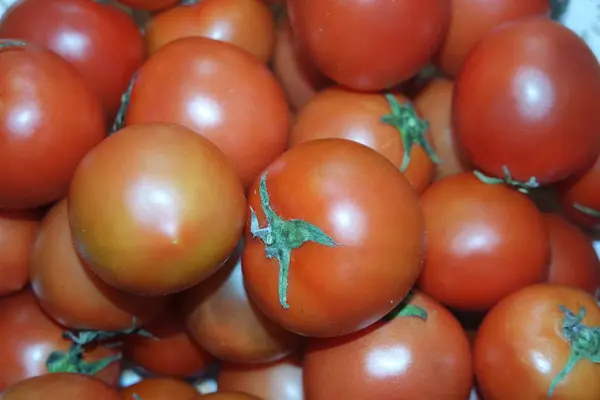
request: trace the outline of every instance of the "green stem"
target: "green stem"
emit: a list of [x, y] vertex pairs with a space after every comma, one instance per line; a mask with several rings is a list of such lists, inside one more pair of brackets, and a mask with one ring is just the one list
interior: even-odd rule
[[150, 338], [155, 338], [151, 333], [138, 327], [136, 318], [134, 317], [132, 321], [132, 325], [128, 328], [122, 330], [114, 331], [83, 330], [74, 332], [68, 331], [63, 333], [63, 337], [70, 340], [76, 344], [76, 345], [83, 346], [93, 343], [98, 343], [108, 341], [123, 336], [137, 335]]
[[20, 48], [28, 46], [27, 45], [27, 43], [23, 41], [10, 39], [0, 39], [0, 50], [2, 50], [16, 47]]
[[83, 360], [84, 348], [81, 346], [76, 344], [72, 344], [68, 352], [55, 351], [50, 354], [46, 361], [46, 367], [48, 372], [53, 373], [62, 372], [79, 373], [89, 375], [95, 375], [113, 363], [119, 361], [121, 358], [121, 354], [118, 354], [95, 361], [91, 362], [87, 362]]
[[126, 90], [121, 97], [121, 104], [112, 126], [110, 135], [116, 132], [125, 127], [125, 119], [127, 111], [130, 101], [132, 91], [139, 71], [136, 71], [132, 77]]
[[535, 177], [530, 178], [527, 182], [523, 182], [519, 181], [513, 179], [509, 169], [507, 166], [503, 166], [504, 178], [491, 177], [486, 175], [479, 171], [473, 171], [474, 175], [481, 181], [487, 184], [503, 184], [514, 188], [523, 193], [529, 193], [530, 190], [538, 188], [540, 185]]
[[589, 207], [584, 206], [578, 203], [574, 203], [573, 206], [576, 210], [588, 216], [595, 218], [600, 218], [600, 211], [597, 210]]
[[401, 317], [415, 317], [426, 321], [428, 317], [427, 311], [425, 309], [415, 305], [411, 303], [413, 299], [414, 295], [411, 291], [396, 307], [382, 319], [386, 321], [390, 321], [396, 318]]

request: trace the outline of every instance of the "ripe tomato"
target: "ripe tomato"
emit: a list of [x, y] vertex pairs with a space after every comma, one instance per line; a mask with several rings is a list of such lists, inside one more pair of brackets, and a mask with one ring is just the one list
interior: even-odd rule
[[83, 80], [72, 66], [50, 51], [15, 41], [0, 41], [0, 92], [2, 96], [2, 107], [0, 111], [0, 183], [0, 208], [19, 209], [33, 208], [55, 201], [66, 195], [73, 172], [83, 156], [105, 136], [105, 124], [101, 103], [86, 86]]
[[0, 37], [24, 40], [48, 48], [61, 56], [77, 68], [87, 83], [101, 99], [108, 119], [114, 119], [119, 108], [122, 93], [126, 90], [132, 75], [141, 65], [144, 59], [144, 47], [142, 35], [138, 27], [129, 15], [111, 4], [104, 2], [84, 0], [21, 0], [9, 8], [0, 21]]
[[558, 285], [540, 284], [528, 287], [502, 300], [485, 318], [476, 338], [474, 353], [474, 366], [479, 387], [484, 398], [500, 400], [562, 399], [592, 400], [600, 399], [600, 368], [597, 344], [599, 340], [600, 312], [593, 296], [579, 289]]
[[[308, 344], [303, 364], [303, 377], [306, 397], [313, 400], [341, 398], [347, 400], [382, 399], [390, 400], [411, 399], [446, 400], [466, 400], [472, 387], [472, 371], [470, 346], [462, 327], [451, 313], [434, 300], [417, 292], [410, 300], [407, 307], [389, 321], [380, 321], [362, 331], [344, 337], [325, 339], [311, 339]], [[417, 310], [423, 314], [425, 320], [414, 315]]]
[[289, 130], [288, 109], [284, 95], [276, 80], [265, 65], [252, 56], [230, 44], [199, 37], [193, 37], [178, 40], [166, 46], [156, 53], [140, 70], [133, 87], [125, 122], [130, 125], [148, 122], [171, 122], [186, 126], [215, 143], [231, 161], [245, 186], [249, 186], [265, 167], [285, 150]]
[[74, 399], [103, 400], [122, 400], [118, 391], [114, 388], [101, 381], [86, 375], [71, 373], [53, 373], [26, 379], [15, 384], [3, 392], [0, 396], [1, 400], [46, 400], [50, 398], [67, 400]]
[[450, 20], [450, 5], [448, 0], [419, 0], [374, 1], [352, 0], [342, 2], [317, 0], [288, 0], [287, 4], [292, 23], [313, 59], [324, 73], [342, 85], [358, 90], [371, 91], [389, 88], [412, 77], [428, 62], [443, 38]]
[[39, 228], [40, 212], [37, 210], [32, 210], [12, 211], [0, 210], [0, 296], [11, 294], [20, 291], [27, 283], [29, 279], [29, 266], [32, 248]]
[[456, 81], [453, 108], [453, 121], [455, 133], [463, 145], [466, 154], [476, 166], [488, 175], [503, 176], [505, 166], [516, 180], [525, 182], [533, 178], [540, 184], [552, 183], [563, 179], [591, 164], [600, 151], [600, 116], [595, 105], [600, 103], [600, 65], [583, 40], [570, 30], [544, 17], [532, 17], [503, 25], [486, 36], [470, 53]]
[[386, 94], [362, 93], [338, 87], [325, 90], [316, 95], [300, 112], [292, 129], [290, 143], [291, 147], [314, 139], [335, 138], [348, 139], [370, 147], [384, 156], [400, 169], [417, 192], [422, 193], [432, 181], [435, 171], [433, 160], [437, 161], [437, 157], [428, 141], [428, 122], [422, 119], [415, 110], [408, 99], [400, 94]]
[[155, 375], [183, 378], [194, 377], [203, 374], [213, 362], [213, 357], [195, 343], [186, 331], [183, 317], [174, 308], [170, 308], [159, 318], [143, 329], [152, 334], [153, 338], [146, 337], [141, 335], [131, 335], [125, 338], [124, 345], [124, 353], [126, 358], [132, 361], [138, 366]]
[[[97, 347], [90, 351], [85, 352], [82, 360], [69, 350], [71, 346], [71, 342], [62, 336], [64, 328], [60, 326], [43, 313], [32, 293], [27, 290], [8, 297], [0, 298], [0, 353], [0, 393], [9, 386], [28, 378], [52, 372], [73, 372], [78, 369], [97, 366], [100, 370], [93, 375], [113, 386], [118, 382], [121, 367], [120, 362], [116, 361], [120, 355], [117, 349], [109, 349], [102, 347]], [[52, 352], [61, 352], [63, 356], [60, 360], [62, 363], [55, 362], [53, 367], [59, 370], [49, 370], [46, 363]], [[104, 368], [100, 369], [99, 360], [116, 360]]]
[[221, 366], [218, 378], [218, 384], [219, 390], [226, 391], [234, 391], [247, 393], [266, 400], [305, 400], [302, 378], [302, 364], [300, 359], [297, 355], [293, 355], [272, 363], [255, 365], [247, 365], [235, 364], [224, 362]]
[[221, 392], [212, 393], [207, 395], [202, 396], [199, 400], [263, 400], [255, 396], [241, 392], [225, 392], [221, 391]]
[[122, 4], [137, 10], [151, 11], [154, 12], [159, 11], [176, 5], [181, 1], [177, 0], [117, 0]]
[[447, 76], [454, 77], [458, 74], [470, 50], [488, 33], [503, 23], [534, 15], [548, 15], [550, 11], [550, 2], [545, 0], [451, 0], [451, 16], [449, 29], [441, 46], [434, 58], [436, 66]]
[[246, 287], [252, 299], [267, 316], [286, 329], [306, 336], [327, 337], [344, 335], [363, 329], [380, 319], [398, 304], [409, 291], [421, 271], [424, 252], [424, 219], [416, 194], [408, 182], [393, 164], [370, 148], [348, 140], [336, 139], [322, 139], [303, 143], [290, 150], [274, 162], [255, 183], [249, 195], [250, 216], [247, 224], [242, 264]]
[[231, 165], [220, 151], [206, 139], [179, 125], [155, 123], [127, 127], [106, 139], [88, 154], [77, 169], [71, 184], [68, 210], [71, 230], [76, 247], [85, 262], [106, 282], [122, 290], [137, 294], [160, 295], [187, 289], [209, 276], [225, 261], [240, 239], [246, 211], [243, 189]]
[[422, 290], [448, 306], [460, 309], [477, 311], [489, 309], [507, 295], [521, 288], [541, 281], [545, 276], [550, 254], [549, 240], [543, 218], [533, 202], [525, 195], [505, 185], [484, 183], [472, 173], [464, 173], [437, 181], [421, 196], [421, 203], [425, 216], [427, 231], [427, 248], [424, 268], [419, 280], [419, 285]]
[[157, 378], [147, 378], [135, 384], [121, 390], [122, 400], [195, 400], [201, 395], [193, 385], [185, 381], [172, 378], [161, 377]]
[[242, 274], [241, 257], [241, 244], [225, 265], [210, 278], [181, 295], [179, 299], [180, 306], [185, 313], [188, 331], [202, 347], [219, 359], [232, 362], [247, 363], [261, 363], [274, 361], [288, 355], [301, 344], [301, 338], [285, 330], [264, 316], [248, 298]]
[[272, 55], [275, 38], [274, 18], [267, 5], [261, 0], [202, 0], [189, 4], [183, 4], [169, 9], [153, 16], [146, 25], [145, 32], [146, 47], [149, 53], [154, 53], [163, 46], [177, 39], [194, 36], [199, 36], [231, 43], [253, 55], [263, 62], [269, 61]]

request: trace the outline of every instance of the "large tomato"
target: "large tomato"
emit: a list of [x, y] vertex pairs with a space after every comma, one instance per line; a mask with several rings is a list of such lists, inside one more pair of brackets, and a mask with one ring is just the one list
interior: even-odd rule
[[600, 310], [593, 296], [579, 289], [549, 284], [541, 284], [528, 287], [502, 300], [486, 317], [477, 334], [474, 352], [474, 366], [478, 384], [484, 399], [505, 400], [557, 399], [582, 400], [596, 400], [600, 398], [600, 369], [598, 344], [600, 340]]
[[70, 189], [68, 209], [71, 230], [76, 247], [83, 259], [102, 279], [119, 289], [137, 294], [160, 295], [187, 289], [209, 276], [225, 261], [240, 239], [246, 214], [244, 190], [229, 161], [211, 142], [185, 127], [173, 124], [156, 123], [130, 126], [107, 138], [87, 155], [76, 170]]
[[412, 400], [416, 399], [439, 400], [466, 400], [472, 387], [472, 370], [470, 345], [462, 327], [451, 313], [434, 300], [417, 292], [407, 304], [387, 321], [381, 321], [359, 332], [344, 337], [327, 339], [311, 339], [308, 344], [303, 364], [303, 376], [306, 398], [313, 400], [329, 400], [337, 398], [348, 400], [383, 399], [390, 400]]
[[386, 157], [399, 169], [400, 169], [417, 192], [422, 193], [432, 181], [435, 171], [434, 161], [438, 160], [428, 140], [428, 122], [422, 119], [407, 98], [399, 94], [388, 94], [362, 93], [338, 87], [325, 90], [316, 95], [299, 113], [292, 129], [290, 143], [291, 147], [310, 140], [329, 138], [338, 138], [352, 140], [372, 148]]
[[83, 0], [20, 0], [14, 6], [9, 8], [0, 21], [0, 37], [4, 38], [21, 39], [53, 50], [77, 68], [87, 83], [101, 99], [109, 119], [114, 118], [120, 106], [121, 96], [126, 89], [133, 73], [139, 68], [144, 59], [144, 47], [142, 34], [134, 21], [128, 14], [107, 2]]
[[241, 257], [241, 244], [238, 249], [215, 275], [181, 295], [179, 299], [180, 307], [185, 312], [187, 328], [193, 337], [202, 347], [221, 360], [243, 363], [255, 363], [275, 361], [289, 354], [301, 344], [300, 337], [283, 329], [267, 318], [251, 301], [248, 297], [242, 274]]
[[247, 225], [242, 262], [243, 273], [249, 294], [263, 312], [284, 328], [303, 335], [325, 337], [344, 335], [364, 328], [380, 319], [398, 304], [409, 291], [421, 271], [425, 240], [423, 215], [416, 194], [409, 183], [393, 164], [372, 149], [348, 140], [338, 139], [322, 139], [303, 143], [290, 150], [271, 164], [253, 186], [249, 196], [250, 217]]
[[453, 121], [455, 132], [468, 156], [478, 168], [489, 175], [504, 177], [506, 167], [514, 179], [523, 183], [535, 178], [537, 184], [547, 184], [561, 180], [589, 166], [600, 152], [600, 115], [595, 104], [600, 104], [600, 64], [584, 41], [569, 29], [544, 17], [531, 17], [505, 24], [486, 36], [470, 53], [456, 81], [453, 108]]
[[19, 382], [10, 387], [0, 395], [0, 399], [5, 400], [37, 400], [58, 399], [67, 400], [76, 399], [99, 400], [122, 400], [118, 391], [114, 388], [101, 381], [85, 375], [70, 373], [55, 373], [30, 378]]
[[171, 122], [186, 126], [215, 143], [231, 161], [245, 186], [249, 186], [265, 167], [285, 150], [289, 131], [288, 108], [284, 94], [268, 68], [254, 57], [230, 44], [201, 37], [192, 37], [177, 40], [165, 46], [151, 57], [139, 72], [132, 90], [125, 122], [130, 125], [148, 122]]
[[160, 377], [156, 378], [147, 378], [135, 384], [121, 390], [122, 400], [195, 400], [201, 395], [194, 386], [185, 381], [172, 378]]
[[105, 137], [105, 121], [100, 101], [88, 88], [74, 67], [50, 51], [15, 41], [0, 41], [0, 97], [2, 104], [0, 111], [0, 208], [22, 209], [37, 207], [59, 199], [66, 195], [71, 178], [78, 163], [89, 150]]
[[428, 63], [443, 38], [450, 20], [450, 2], [446, 0], [414, 0], [378, 1], [350, 0], [346, 1], [302, 0], [288, 0], [287, 4], [292, 24], [305, 45], [308, 52], [323, 72], [342, 85], [355, 89], [368, 91], [386, 89], [409, 79]]
[[507, 295], [523, 287], [542, 281], [545, 276], [550, 254], [549, 240], [543, 218], [533, 202], [524, 194], [503, 184], [484, 183], [472, 173], [465, 173], [438, 180], [422, 195], [421, 202], [425, 216], [427, 232], [427, 248], [424, 268], [418, 282], [421, 289], [446, 305], [459, 309], [476, 311], [489, 309]]

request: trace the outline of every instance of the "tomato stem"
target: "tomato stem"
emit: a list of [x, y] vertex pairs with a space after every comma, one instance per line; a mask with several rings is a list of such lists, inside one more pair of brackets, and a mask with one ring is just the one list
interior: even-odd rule
[[4, 40], [0, 40], [0, 50], [8, 49], [14, 47], [26, 47], [27, 43], [23, 41], [18, 40], [6, 39], [2, 39]]
[[255, 211], [250, 206], [251, 218], [250, 229], [253, 237], [261, 240], [265, 245], [265, 254], [268, 259], [276, 259], [279, 265], [278, 278], [278, 295], [281, 306], [285, 309], [290, 308], [287, 300], [288, 280], [291, 257], [291, 252], [308, 242], [312, 242], [329, 247], [341, 246], [318, 227], [308, 222], [299, 219], [283, 220], [273, 209], [270, 202], [270, 197], [266, 186], [267, 172], [261, 176], [259, 190], [262, 210], [267, 220], [267, 226], [261, 228]]
[[68, 352], [55, 351], [51, 353], [46, 361], [46, 367], [48, 372], [53, 373], [60, 372], [79, 373], [89, 375], [94, 375], [106, 368], [111, 364], [120, 360], [122, 356], [121, 354], [117, 354], [92, 362], [87, 362], [83, 360], [84, 347], [76, 344], [72, 344]]
[[130, 100], [131, 95], [136, 79], [138, 75], [139, 71], [136, 71], [133, 75], [130, 81], [126, 90], [121, 97], [121, 103], [119, 109], [112, 126], [110, 134], [112, 134], [118, 131], [124, 127], [125, 123], [125, 119]]
[[441, 161], [432, 146], [426, 138], [425, 135], [429, 128], [429, 123], [418, 116], [412, 104], [408, 101], [401, 105], [393, 94], [386, 94], [385, 96], [391, 109], [391, 113], [381, 117], [381, 122], [393, 126], [400, 134], [403, 145], [404, 151], [402, 163], [400, 170], [404, 173], [409, 166], [411, 158], [410, 154], [414, 144], [420, 145], [434, 164], [439, 164]]
[[575, 209], [580, 212], [594, 218], [600, 218], [600, 211], [594, 209], [580, 204], [578, 203], [574, 203], [573, 205], [574, 209]]
[[593, 363], [600, 364], [600, 327], [590, 327], [583, 324], [586, 313], [585, 307], [580, 307], [578, 314], [576, 315], [565, 307], [561, 305], [559, 308], [565, 315], [562, 324], [562, 334], [569, 344], [571, 349], [568, 362], [551, 383], [548, 393], [548, 397], [551, 397], [557, 386], [573, 369], [582, 360], [586, 359]]
[[141, 396], [140, 396], [136, 393], [135, 392], [132, 396], [134, 400], [142, 400]]
[[418, 306], [411, 304], [411, 302], [414, 296], [413, 292], [409, 292], [409, 294], [390, 312], [382, 319], [390, 321], [398, 317], [415, 317], [426, 321], [428, 317], [426, 310]]
[[95, 342], [103, 342], [114, 339], [121, 336], [136, 335], [156, 339], [150, 332], [137, 327], [137, 321], [135, 317], [133, 317], [132, 325], [128, 328], [122, 330], [114, 331], [84, 330], [75, 332], [68, 331], [63, 333], [63, 337], [72, 341], [79, 346], [83, 346]]
[[486, 175], [479, 171], [473, 171], [474, 175], [481, 181], [487, 184], [502, 184], [510, 186], [517, 189], [520, 192], [527, 194], [532, 189], [538, 188], [540, 185], [535, 177], [531, 177], [527, 182], [523, 182], [519, 181], [513, 179], [508, 167], [503, 165], [502, 169], [504, 174], [504, 178], [491, 177]]

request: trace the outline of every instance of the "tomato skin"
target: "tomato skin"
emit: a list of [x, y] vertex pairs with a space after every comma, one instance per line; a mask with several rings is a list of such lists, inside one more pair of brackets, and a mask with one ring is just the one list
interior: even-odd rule
[[240, 392], [230, 392], [232, 391], [224, 392], [218, 392], [209, 394], [202, 396], [200, 400], [263, 400], [257, 397], [246, 393]]
[[326, 339], [313, 339], [309, 341], [303, 363], [303, 377], [306, 397], [315, 400], [341, 398], [349, 400], [378, 399], [398, 400], [402, 399], [463, 400], [467, 398], [472, 386], [472, 371], [470, 346], [462, 327], [449, 311], [428, 296], [416, 292], [409, 304], [425, 309], [428, 315], [426, 322], [417, 317], [398, 316], [389, 322], [381, 321], [361, 331], [345, 337]]
[[487, 184], [481, 181], [472, 173], [464, 173], [436, 181], [421, 197], [421, 204], [424, 212], [427, 230], [427, 249], [424, 268], [418, 283], [421, 290], [448, 306], [467, 311], [482, 311], [490, 308], [507, 295], [523, 287], [540, 282], [544, 279], [550, 255], [549, 240], [543, 218], [533, 202], [526, 195], [504, 185]]
[[[54, 53], [31, 45], [9, 46], [0, 50], [0, 89], [3, 105], [0, 111], [0, 177], [0, 208], [11, 209], [30, 209], [50, 203], [65, 196], [72, 175], [78, 163], [89, 150], [105, 137], [105, 124], [101, 103], [91, 92], [74, 68]], [[0, 41], [4, 45], [16, 42]]]
[[[600, 326], [600, 310], [591, 295], [579, 289], [549, 284], [540, 284], [528, 287], [505, 298], [486, 316], [478, 332], [476, 339], [474, 353], [474, 364], [477, 381], [484, 399], [514, 400], [547, 399], [550, 384], [566, 364], [569, 356], [570, 346], [562, 334], [561, 328], [564, 315], [559, 308], [561, 304], [577, 315], [580, 307], [585, 307], [587, 314], [583, 321], [588, 326]], [[583, 359], [557, 386], [551, 399], [566, 399], [591, 400], [600, 398], [600, 383], [596, 378], [600, 373], [600, 366]]]
[[600, 103], [600, 66], [594, 55], [582, 39], [569, 29], [544, 17], [531, 17], [503, 25], [486, 36], [470, 53], [456, 81], [453, 108], [453, 122], [455, 133], [461, 142], [466, 154], [477, 168], [489, 175], [500, 177], [505, 175], [503, 168], [507, 166], [514, 180], [525, 182], [534, 177], [541, 184], [549, 184], [566, 178], [590, 165], [600, 152], [600, 114], [594, 104]]
[[288, 109], [283, 92], [266, 66], [247, 53], [230, 44], [200, 37], [192, 37], [177, 40], [162, 48], [141, 68], [134, 84], [126, 117], [126, 125], [150, 122], [168, 122], [180, 124], [194, 130], [217, 145], [233, 164], [245, 187], [249, 186], [265, 167], [285, 150], [289, 128]]
[[173, 399], [182, 400], [195, 400], [201, 395], [194, 386], [187, 382], [179, 379], [160, 377], [162, 378], [147, 378], [135, 384], [121, 390], [122, 400], [136, 400], [140, 399], [147, 400], [169, 400]]
[[[287, 5], [292, 24], [318, 67], [327, 75], [343, 86], [362, 91], [376, 91], [389, 88], [409, 79], [427, 64], [443, 38], [450, 19], [450, 8], [448, 0], [423, 0], [416, 2], [411, 0], [385, 1], [373, 1], [351, 0], [342, 2], [315, 0], [288, 0]], [[398, 49], [398, 43], [402, 43], [402, 47]]]
[[127, 6], [137, 10], [150, 11], [154, 12], [166, 9], [170, 7], [176, 6], [179, 2], [179, 0], [119, 0], [119, 4], [120, 3]]
[[86, 156], [75, 172], [68, 199], [68, 209], [71, 232], [78, 252], [89, 267], [110, 285], [133, 294], [162, 295], [184, 290], [207, 278], [225, 261], [241, 237], [246, 212], [243, 188], [232, 167], [223, 154], [205, 138], [182, 126], [173, 124], [155, 123], [127, 127], [106, 139]]
[[69, 373], [54, 373], [30, 378], [16, 383], [0, 394], [0, 399], [5, 400], [45, 400], [50, 398], [63, 399], [116, 400], [121, 400], [121, 397], [116, 389], [101, 381], [83, 374]]
[[29, 280], [29, 274], [28, 269], [31, 256], [31, 251], [37, 235], [41, 213], [37, 210], [0, 210], [0, 297], [18, 292], [26, 285]]
[[[364, 93], [338, 87], [327, 89], [317, 94], [302, 110], [298, 115], [291, 132], [290, 147], [315, 139], [336, 138], [351, 140], [369, 147], [383, 155], [398, 168], [402, 166], [405, 150], [401, 135], [397, 128], [381, 121], [382, 117], [392, 112], [389, 103], [382, 94]], [[410, 151], [410, 162], [404, 174], [417, 193], [422, 193], [432, 181], [435, 171], [435, 166], [423, 148], [415, 143]], [[409, 99], [400, 94], [393, 94], [398, 102], [402, 105], [409, 103]]]

